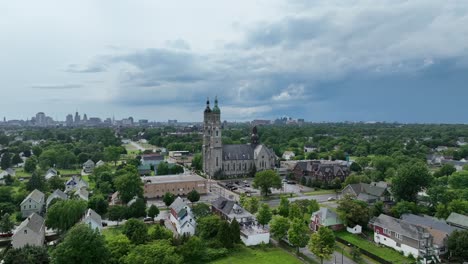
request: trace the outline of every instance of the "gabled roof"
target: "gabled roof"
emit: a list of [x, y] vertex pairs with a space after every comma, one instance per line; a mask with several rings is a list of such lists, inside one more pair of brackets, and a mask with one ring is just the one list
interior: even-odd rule
[[21, 204], [22, 204], [28, 200], [31, 199], [38, 203], [42, 203], [44, 202], [45, 194], [40, 191], [36, 189], [35, 189], [23, 200]]
[[183, 217], [187, 212], [188, 211], [184, 209], [187, 208], [187, 204], [184, 202], [182, 198], [179, 197], [178, 196], [170, 206], [171, 209], [176, 213], [178, 218]]
[[402, 220], [408, 222], [412, 224], [423, 226], [432, 229], [439, 230], [448, 234], [450, 234], [454, 231], [459, 229], [459, 228], [448, 225], [445, 220], [443, 220], [432, 217], [425, 215], [421, 216], [413, 214], [403, 214], [401, 217]]
[[216, 209], [220, 211], [227, 216], [231, 211], [235, 203], [234, 201], [226, 199], [226, 198], [220, 196], [217, 199], [212, 202], [212, 206], [216, 208]]
[[89, 193], [87, 189], [84, 187], [80, 187], [82, 188], [78, 188], [75, 193], [77, 195], [82, 199], [88, 201], [89, 197]]
[[83, 220], [87, 218], [91, 219], [92, 220], [96, 223], [102, 225], [102, 220], [101, 216], [94, 211], [95, 210], [89, 209], [88, 209], [85, 214]]
[[147, 161], [151, 160], [158, 161], [164, 160], [164, 156], [159, 154], [144, 154], [146, 155], [142, 155], [141, 159]]
[[422, 235], [427, 230], [424, 228], [407, 222], [384, 214], [382, 214], [374, 219], [374, 225], [376, 225], [385, 228], [402, 235], [418, 240], [422, 239]]
[[96, 164], [90, 159], [86, 161], [83, 165], [84, 166], [93, 166]]
[[57, 188], [47, 199], [46, 204], [49, 205], [49, 204], [53, 199], [58, 198], [63, 200], [67, 200], [68, 198], [68, 196], [62, 191], [58, 189]]
[[223, 145], [223, 160], [253, 160], [254, 158], [254, 150], [252, 146], [251, 145], [243, 144], [236, 144], [234, 145]]
[[311, 219], [314, 219], [315, 216], [319, 216], [322, 225], [325, 226], [329, 226], [343, 224], [343, 223], [336, 213], [328, 208], [324, 207], [321, 207], [319, 210], [313, 213]]
[[465, 228], [465, 229], [468, 228], [468, 216], [452, 212], [447, 219], [447, 223], [452, 224]]
[[358, 196], [362, 193], [372, 196], [380, 197], [385, 194], [384, 193], [388, 189], [376, 183], [372, 184], [362, 183], [358, 183], [356, 184], [352, 184], [348, 185], [356, 194]]
[[43, 227], [45, 222], [44, 218], [37, 214], [35, 213], [33, 213], [25, 219], [20, 225], [17, 229], [17, 230], [21, 230], [26, 227], [36, 233], [40, 233], [40, 232]]

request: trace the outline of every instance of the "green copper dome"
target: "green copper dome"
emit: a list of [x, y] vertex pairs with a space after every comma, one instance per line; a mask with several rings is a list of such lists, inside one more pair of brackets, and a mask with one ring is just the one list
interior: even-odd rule
[[215, 104], [212, 110], [213, 113], [220, 113], [220, 108], [218, 106], [218, 100], [216, 96], [215, 100]]

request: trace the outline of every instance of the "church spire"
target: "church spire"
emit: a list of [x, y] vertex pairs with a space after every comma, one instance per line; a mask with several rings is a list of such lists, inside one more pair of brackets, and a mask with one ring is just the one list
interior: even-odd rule
[[257, 132], [257, 128], [255, 125], [252, 130], [251, 143], [252, 146], [255, 146], [259, 144], [259, 137], [257, 133], [259, 132]]
[[205, 113], [210, 113], [211, 111], [210, 106], [210, 102], [208, 96], [207, 99], [206, 104]]
[[218, 106], [218, 100], [216, 95], [215, 100], [215, 102], [213, 110], [214, 113], [220, 113], [220, 108]]

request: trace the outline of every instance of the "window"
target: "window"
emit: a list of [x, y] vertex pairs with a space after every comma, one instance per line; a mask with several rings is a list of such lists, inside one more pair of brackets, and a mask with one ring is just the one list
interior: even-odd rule
[[401, 247], [401, 244], [397, 242], [396, 245], [397, 247]]
[[218, 157], [216, 157], [216, 167], [220, 166], [218, 164]]
[[383, 230], [383, 234], [387, 234], [388, 235], [390, 233], [387, 228], [384, 228]]
[[395, 237], [400, 240], [404, 239], [403, 238], [403, 236], [401, 234], [397, 233], [395, 233]]
[[218, 136], [218, 130], [216, 130], [216, 136]]
[[29, 205], [29, 209], [31, 209], [31, 205]]
[[24, 230], [24, 234], [27, 234], [27, 230]]

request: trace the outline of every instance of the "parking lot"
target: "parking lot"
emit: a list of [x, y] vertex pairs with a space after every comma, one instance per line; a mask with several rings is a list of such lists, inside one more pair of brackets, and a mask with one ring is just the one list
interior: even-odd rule
[[[249, 196], [252, 195], [260, 195], [260, 190], [253, 188], [253, 179], [233, 179], [227, 180], [219, 181], [220, 185], [229, 190], [240, 194], [245, 193]], [[313, 189], [308, 187], [297, 184], [295, 182], [291, 181], [282, 180], [282, 188], [278, 189], [273, 188], [272, 191], [273, 194], [290, 193], [294, 193], [298, 195], [302, 195], [300, 193], [313, 191]]]

